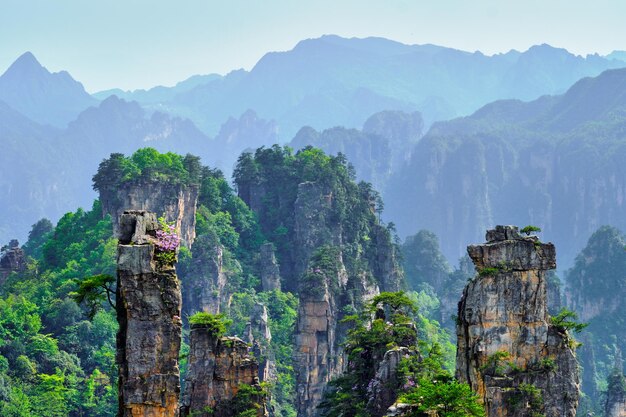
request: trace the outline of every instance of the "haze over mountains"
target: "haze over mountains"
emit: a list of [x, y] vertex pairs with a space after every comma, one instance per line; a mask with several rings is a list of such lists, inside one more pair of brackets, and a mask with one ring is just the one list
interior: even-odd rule
[[165, 110], [190, 118], [208, 135], [216, 135], [222, 123], [230, 117], [236, 117], [251, 108], [262, 118], [275, 120], [280, 127], [280, 139], [287, 142], [304, 125], [322, 129], [339, 125], [350, 128], [360, 127], [370, 115], [385, 110], [421, 111], [427, 125], [435, 121], [469, 114], [488, 102], [503, 98], [534, 99], [542, 95], [561, 93], [581, 77], [598, 75], [602, 70], [624, 66], [618, 55], [609, 59], [594, 55], [583, 57], [573, 55], [564, 50], [545, 45], [535, 46], [524, 52], [511, 51], [505, 54], [486, 56], [479, 52], [472, 53], [433, 45], [407, 45], [381, 38], [349, 39], [328, 35], [320, 38], [301, 41], [291, 51], [267, 53], [249, 72], [239, 70], [190, 88], [193, 79], [171, 88], [169, 95], [158, 89], [124, 94], [124, 98], [133, 100], [156, 109]]
[[[454, 260], [467, 242], [480, 240], [480, 233], [497, 222], [537, 223], [558, 240], [573, 237], [571, 245], [561, 244], [568, 253], [580, 248], [597, 223], [609, 222], [623, 228], [617, 214], [626, 181], [615, 160], [598, 151], [605, 146], [596, 132], [610, 140], [611, 155], [619, 155], [625, 116], [623, 92], [626, 73], [612, 70], [595, 79], [582, 80], [562, 96], [536, 98], [544, 95], [562, 93], [583, 76], [595, 76], [608, 69], [626, 66], [619, 51], [607, 57], [593, 55], [583, 58], [544, 44], [525, 51], [489, 56], [430, 45], [410, 46], [380, 38], [348, 39], [326, 36], [301, 42], [291, 51], [266, 54], [251, 71], [236, 70], [226, 75], [197, 75], [174, 86], [129, 92], [115, 91], [90, 95], [67, 72], [49, 73], [30, 52], [22, 55], [0, 78], [0, 242], [16, 237], [23, 240], [32, 223], [45, 216], [54, 220], [79, 205], [88, 206], [94, 196], [90, 183], [99, 162], [113, 152], [129, 153], [144, 146], [200, 155], [205, 162], [229, 172], [241, 151], [279, 142], [299, 147], [310, 143], [331, 152], [344, 152], [354, 164], [359, 177], [371, 181], [384, 192], [388, 219], [395, 222], [402, 237], [425, 227], [440, 235], [445, 254]], [[433, 122], [471, 113], [493, 100], [504, 99], [536, 100], [529, 103], [506, 100], [488, 105], [468, 117], [430, 126]], [[590, 158], [587, 169], [581, 170], [576, 156]], [[557, 215], [563, 205], [566, 215]]]

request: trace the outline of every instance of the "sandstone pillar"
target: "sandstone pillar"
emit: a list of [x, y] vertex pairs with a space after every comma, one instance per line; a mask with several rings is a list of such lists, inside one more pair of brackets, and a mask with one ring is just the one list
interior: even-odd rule
[[542, 243], [534, 236], [522, 237], [515, 226], [499, 226], [487, 232], [487, 243], [467, 247], [478, 273], [467, 285], [459, 305], [457, 327], [457, 377], [471, 386], [482, 398], [488, 416], [521, 416], [544, 415], [548, 417], [575, 417], [578, 401], [578, 366], [572, 347], [574, 343], [565, 330], [551, 324], [547, 311], [546, 283], [548, 270], [556, 268], [555, 247], [550, 243]]
[[174, 267], [158, 261], [155, 252], [156, 233], [158, 226], [155, 214], [145, 211], [125, 211], [120, 218], [118, 253], [117, 302], [117, 315], [120, 328], [117, 337], [117, 361], [119, 369], [119, 402], [118, 417], [179, 417], [180, 374], [178, 362], [181, 339], [181, 291]]
[[245, 410], [237, 408], [255, 409], [257, 416], [261, 417], [266, 414], [265, 399], [263, 394], [253, 395], [249, 398], [237, 398], [240, 389], [245, 385], [257, 392], [261, 393], [258, 377], [258, 363], [249, 353], [249, 347], [244, 341], [235, 337], [217, 337], [208, 326], [192, 324], [190, 336], [189, 368], [185, 384], [185, 392], [182, 403], [181, 412], [181, 417], [191, 416], [198, 417], [230, 417]]

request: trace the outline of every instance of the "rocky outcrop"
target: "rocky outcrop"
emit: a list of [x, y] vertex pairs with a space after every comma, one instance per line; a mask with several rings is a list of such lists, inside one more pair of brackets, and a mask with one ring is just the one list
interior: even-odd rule
[[252, 347], [252, 351], [259, 364], [259, 371], [258, 375], [261, 382], [272, 381], [276, 380], [276, 368], [275, 357], [270, 347], [272, 336], [269, 326], [268, 319], [269, 321], [267, 307], [260, 303], [255, 303], [250, 314], [250, 322], [246, 323], [245, 340]]
[[418, 354], [415, 348], [417, 342], [416, 340], [413, 349], [403, 346], [392, 349], [386, 352], [376, 371], [375, 378], [371, 380], [368, 386], [368, 397], [367, 410], [373, 416], [379, 417], [385, 415], [388, 410], [397, 400], [400, 386], [400, 382], [397, 376], [397, 369], [401, 360], [409, 357]]
[[119, 219], [119, 238], [117, 267], [118, 271], [116, 301], [119, 330], [117, 337], [117, 354], [116, 359], [119, 369], [119, 404], [118, 417], [175, 417], [179, 415], [180, 374], [178, 362], [181, 339], [181, 290], [173, 265], [164, 265], [156, 258], [154, 242], [158, 225], [155, 213], [143, 211], [125, 211]]
[[[238, 412], [245, 411], [238, 408], [243, 407], [247, 409], [253, 408], [257, 410], [257, 416], [261, 417], [266, 415], [265, 397], [262, 393], [259, 385], [258, 372], [258, 363], [250, 354], [248, 345], [242, 340], [236, 337], [218, 337], [205, 325], [192, 324], [190, 337], [189, 370], [187, 376], [181, 410], [181, 417], [191, 416], [198, 417], [232, 417]], [[245, 385], [246, 389], [251, 387], [258, 393], [236, 403], [238, 394]]]
[[195, 233], [196, 211], [199, 189], [197, 185], [170, 184], [155, 180], [138, 180], [126, 183], [117, 188], [101, 188], [99, 197], [102, 204], [103, 215], [109, 214], [112, 218], [115, 234], [119, 231], [119, 224], [118, 219], [125, 210], [146, 210], [155, 213], [159, 216], [164, 216], [167, 222], [174, 222], [176, 228], [180, 233], [183, 245], [190, 248], [196, 238]]
[[521, 237], [515, 226], [499, 226], [487, 232], [487, 244], [468, 246], [468, 252], [479, 273], [466, 287], [459, 305], [457, 329], [457, 377], [468, 384], [482, 398], [488, 416], [523, 416], [543, 414], [547, 417], [575, 417], [578, 401], [578, 366], [570, 337], [564, 329], [550, 324], [547, 308], [546, 285], [547, 271], [556, 267], [554, 244], [541, 242], [535, 237]]
[[[332, 275], [326, 272], [314, 269], [310, 271], [317, 280], [304, 284], [300, 291], [300, 300], [295, 335], [295, 342], [294, 365], [296, 376], [297, 413], [299, 417], [310, 417], [318, 414], [317, 406], [320, 402], [327, 384], [332, 378], [337, 376], [341, 373], [343, 365], [343, 352], [338, 339], [338, 323], [340, 307], [339, 291], [345, 291], [347, 280], [344, 269], [338, 269], [338, 273]], [[340, 259], [335, 258], [335, 262], [340, 263]]]
[[341, 373], [344, 365], [344, 353], [341, 344], [348, 330], [347, 325], [340, 323], [346, 311], [359, 311], [362, 305], [381, 291], [397, 291], [402, 286], [403, 278], [388, 231], [382, 225], [374, 224], [370, 232], [371, 246], [370, 258], [360, 253], [352, 262], [368, 266], [348, 270], [344, 258], [348, 256], [345, 247], [351, 244], [344, 235], [344, 225], [336, 221], [334, 210], [334, 194], [332, 190], [314, 182], [299, 183], [294, 212], [295, 226], [294, 271], [300, 277], [298, 289], [300, 301], [295, 336], [294, 366], [296, 375], [296, 403], [299, 417], [309, 417], [319, 415], [318, 406], [329, 381]]
[[193, 256], [190, 263], [183, 265], [179, 271], [183, 280], [184, 312], [188, 315], [201, 311], [216, 314], [221, 312], [223, 307], [227, 304], [230, 294], [227, 288], [228, 276], [223, 263], [224, 248], [218, 243], [212, 241], [209, 236], [203, 235], [196, 240], [193, 247]]
[[613, 371], [608, 379], [608, 387], [605, 408], [606, 417], [626, 417], [626, 378], [623, 372], [623, 365], [620, 351], [618, 350]]
[[402, 269], [399, 264], [398, 259], [398, 255], [396, 247], [389, 237], [389, 234], [383, 225], [378, 224], [373, 227], [373, 236], [375, 251], [375, 262], [373, 262], [373, 274], [378, 280], [379, 285], [384, 291], [395, 292], [404, 289], [404, 277]]
[[275, 254], [275, 249], [273, 243], [267, 242], [260, 246], [260, 272], [263, 291], [281, 290], [280, 271]]
[[25, 270], [26, 266], [26, 257], [23, 249], [19, 247], [19, 242], [14, 239], [0, 252], [0, 285], [2, 285], [11, 272], [19, 272]]
[[298, 185], [297, 198], [294, 205], [294, 215], [295, 223], [294, 228], [296, 244], [294, 248], [294, 276], [298, 277], [303, 274], [314, 251], [322, 245], [339, 246], [342, 242], [342, 230], [341, 225], [331, 220], [333, 200], [333, 193], [331, 189], [316, 182], [305, 182]]
[[[295, 345], [294, 364], [296, 376], [296, 404], [299, 417], [308, 417], [317, 415], [316, 407], [321, 401], [325, 387], [332, 378], [340, 374], [343, 364], [343, 356], [338, 337], [338, 322], [342, 302], [340, 294], [346, 291], [348, 278], [341, 254], [337, 247], [341, 241], [341, 226], [330, 221], [333, 196], [331, 191], [312, 181], [298, 185], [298, 197], [295, 203], [295, 232], [297, 241], [295, 271], [298, 276], [304, 276], [298, 289], [300, 301], [295, 334]], [[314, 251], [325, 244], [324, 255], [335, 268], [325, 269], [310, 261]]]

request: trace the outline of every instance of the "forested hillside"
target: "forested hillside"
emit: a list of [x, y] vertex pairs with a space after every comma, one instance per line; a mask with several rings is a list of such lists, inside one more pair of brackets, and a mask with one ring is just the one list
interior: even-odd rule
[[595, 230], [605, 223], [624, 228], [623, 197], [626, 181], [623, 161], [626, 144], [624, 140], [626, 70], [609, 70], [595, 78], [583, 79], [570, 88], [564, 95], [543, 97], [531, 102], [510, 100], [491, 103], [468, 117], [435, 124], [412, 150], [410, 161], [392, 177], [384, 194], [387, 205], [387, 214], [396, 222], [399, 232], [408, 234], [421, 228], [432, 230], [441, 240], [443, 252], [452, 259], [462, 255], [467, 244], [478, 240], [489, 225], [504, 223], [538, 225], [559, 247], [559, 269], [572, 266], [576, 254]]

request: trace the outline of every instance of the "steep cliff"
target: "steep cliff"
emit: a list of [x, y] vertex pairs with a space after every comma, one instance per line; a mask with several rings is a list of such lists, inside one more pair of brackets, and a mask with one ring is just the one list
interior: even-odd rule
[[26, 256], [23, 249], [19, 247], [19, 242], [16, 240], [11, 240], [9, 244], [5, 247], [3, 247], [0, 253], [0, 286], [4, 283], [5, 279], [13, 272], [17, 272], [25, 270], [26, 266]]
[[180, 231], [183, 244], [188, 247], [192, 245], [195, 238], [195, 214], [198, 197], [198, 187], [179, 184], [165, 184], [161, 181], [147, 180], [139, 180], [124, 184], [121, 188], [100, 190], [100, 199], [103, 210], [103, 215], [109, 214], [113, 220], [115, 234], [119, 229], [118, 219], [125, 210], [144, 210], [153, 212], [165, 217], [166, 221], [174, 223], [176, 228]]
[[268, 242], [260, 246], [260, 272], [263, 291], [271, 291], [276, 289], [281, 290], [280, 275], [280, 271], [275, 254], [275, 249], [273, 244]]
[[[320, 413], [316, 408], [329, 381], [341, 372], [344, 361], [341, 344], [347, 333], [347, 326], [340, 323], [343, 317], [357, 311], [370, 299], [381, 291], [395, 291], [403, 286], [403, 279], [391, 233], [378, 219], [382, 206], [379, 194], [367, 183], [356, 183], [352, 171], [344, 157], [327, 156], [318, 149], [308, 147], [295, 154], [288, 148], [275, 147], [258, 149], [254, 154], [243, 154], [235, 170], [235, 179], [240, 197], [258, 214], [261, 230], [275, 249], [282, 289], [297, 293], [300, 301], [295, 336], [294, 368], [296, 376], [296, 406], [300, 416], [312, 416]], [[270, 261], [269, 266], [275, 271], [276, 262]]]
[[479, 273], [466, 287], [459, 305], [457, 328], [457, 377], [471, 386], [483, 398], [487, 416], [523, 416], [543, 414], [548, 417], [575, 416], [578, 402], [578, 366], [570, 337], [564, 328], [550, 324], [547, 308], [546, 286], [547, 271], [556, 267], [554, 244], [541, 242], [535, 237], [521, 237], [515, 226], [498, 226], [493, 230], [488, 230], [485, 244], [468, 246], [468, 252]]
[[613, 372], [611, 374], [608, 379], [608, 387], [605, 408], [605, 417], [626, 417], [626, 379], [623, 372], [623, 365], [621, 359], [621, 355], [618, 354]]
[[117, 301], [117, 316], [120, 327], [117, 338], [117, 361], [119, 368], [119, 404], [118, 417], [175, 417], [179, 415], [180, 373], [178, 363], [182, 329], [181, 312], [181, 289], [172, 263], [163, 261], [156, 250], [158, 225], [155, 214], [145, 211], [124, 211], [119, 222]]
[[217, 242], [211, 240], [209, 236], [201, 235], [195, 242], [193, 248], [193, 258], [180, 266], [179, 273], [184, 278], [183, 285], [183, 296], [184, 300], [183, 307], [185, 314], [190, 315], [198, 311], [203, 311], [215, 314], [221, 312], [228, 299], [227, 283], [228, 275], [224, 266], [224, 248]]
[[563, 95], [541, 98], [529, 103], [514, 100], [502, 100], [486, 105], [471, 116], [435, 123], [424, 137], [413, 148], [410, 159], [390, 181], [384, 194], [388, 212], [402, 234], [424, 228], [432, 231], [440, 237], [444, 254], [450, 259], [455, 259], [463, 253], [466, 245], [480, 239], [485, 228], [503, 221], [519, 224], [536, 224], [552, 237], [559, 248], [560, 265], [570, 267], [578, 251], [593, 232], [604, 223], [626, 229], [626, 218], [622, 215], [624, 207], [623, 191], [626, 186], [626, 178], [623, 168], [623, 139], [626, 69], [606, 71], [595, 78], [581, 79]]
[[276, 366], [274, 353], [270, 347], [272, 336], [269, 326], [269, 319], [267, 307], [264, 304], [256, 302], [252, 308], [250, 320], [246, 325], [245, 336], [245, 341], [252, 346], [252, 352], [259, 363], [259, 367], [258, 377], [261, 382], [273, 382], [276, 378]]
[[250, 354], [248, 344], [236, 337], [220, 337], [211, 326], [200, 324], [192, 324], [190, 338], [189, 369], [186, 379], [186, 386], [181, 408], [181, 416], [210, 417], [231, 417], [248, 410], [255, 410], [254, 415], [261, 417], [267, 415], [265, 394], [259, 385], [258, 375], [259, 371], [257, 360]]
[[626, 239], [620, 230], [613, 227], [603, 226], [593, 233], [586, 245], [576, 258], [574, 266], [566, 272], [565, 298], [568, 307], [576, 312], [582, 320], [590, 324], [581, 335], [583, 344], [580, 354], [580, 361], [583, 368], [582, 388], [588, 399], [591, 400], [593, 409], [598, 413], [604, 406], [604, 400], [599, 393], [605, 388], [598, 381], [604, 381], [612, 374], [614, 347], [626, 351], [626, 318], [624, 314], [626, 294], [626, 253], [625, 249]]
[[119, 227], [118, 219], [124, 210], [146, 210], [154, 212], [160, 217], [164, 216], [167, 222], [173, 222], [180, 235], [184, 246], [191, 247], [195, 238], [196, 212], [199, 194], [199, 187], [204, 172], [198, 157], [189, 154], [184, 157], [173, 153], [160, 153], [152, 148], [142, 148], [128, 157], [118, 153], [114, 153], [100, 163], [97, 173], [93, 177], [93, 187], [99, 194], [103, 215], [109, 214], [113, 220], [114, 230], [117, 234]]

